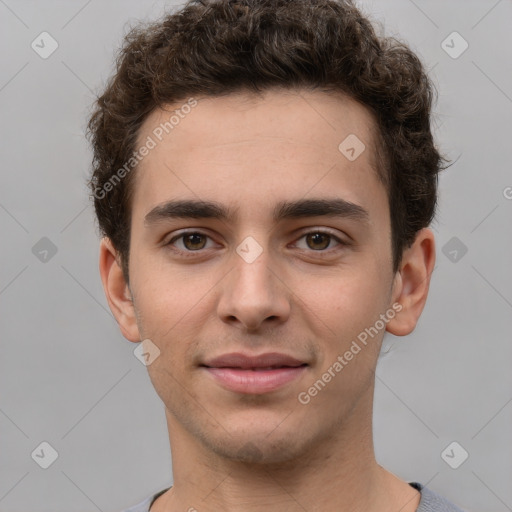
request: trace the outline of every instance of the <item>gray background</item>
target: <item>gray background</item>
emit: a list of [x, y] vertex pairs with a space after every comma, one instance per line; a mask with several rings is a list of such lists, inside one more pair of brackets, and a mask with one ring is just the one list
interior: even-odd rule
[[[111, 71], [113, 53], [131, 21], [156, 18], [173, 3], [158, 1], [44, 1], [0, 0], [1, 67], [0, 71], [1, 147], [0, 225], [2, 234], [0, 276], [1, 332], [0, 379], [0, 512], [118, 511], [171, 484], [170, 457], [163, 405], [152, 387], [145, 368], [132, 353], [136, 346], [122, 338], [106, 304], [97, 269], [98, 237], [85, 185], [91, 158], [84, 136], [85, 121], [94, 97]], [[486, 512], [512, 510], [512, 376], [510, 371], [512, 318], [512, 199], [511, 151], [512, 89], [512, 1], [462, 1], [379, 0], [359, 2], [363, 9], [381, 22], [387, 34], [400, 36], [422, 56], [440, 91], [435, 117], [435, 134], [444, 153], [457, 162], [442, 176], [439, 214], [433, 228], [437, 232], [438, 260], [426, 309], [415, 333], [407, 338], [388, 337], [378, 371], [375, 412], [375, 438], [378, 461], [405, 480], [422, 482], [469, 510]], [[43, 30], [49, 32], [59, 45], [54, 54], [43, 60], [30, 46]], [[453, 470], [440, 455], [455, 440], [470, 454], [468, 460]], [[47, 469], [42, 469], [30, 455], [45, 440], [58, 452], [58, 459]], [[455, 30], [470, 44], [459, 58], [450, 57], [440, 44]], [[447, 40], [453, 51], [461, 49], [461, 40]], [[58, 252], [43, 252], [48, 245], [49, 238]], [[452, 461], [461, 456], [459, 447], [453, 452]]]

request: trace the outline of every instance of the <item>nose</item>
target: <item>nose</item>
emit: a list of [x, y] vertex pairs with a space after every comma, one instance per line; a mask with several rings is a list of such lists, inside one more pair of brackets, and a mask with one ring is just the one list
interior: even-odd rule
[[264, 250], [255, 261], [250, 262], [246, 261], [236, 253], [233, 254], [233, 269], [221, 283], [222, 288], [221, 297], [218, 303], [217, 312], [222, 321], [239, 327], [248, 331], [255, 331], [269, 325], [276, 326], [286, 321], [289, 316], [291, 307], [289, 298], [291, 293], [279, 275], [279, 271], [276, 265], [271, 263], [268, 251]]

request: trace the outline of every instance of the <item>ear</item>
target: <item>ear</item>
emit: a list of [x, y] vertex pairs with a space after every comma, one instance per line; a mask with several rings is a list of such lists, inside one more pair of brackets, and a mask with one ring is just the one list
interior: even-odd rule
[[135, 311], [131, 294], [128, 284], [126, 282], [120, 263], [120, 256], [112, 244], [109, 238], [105, 237], [101, 241], [100, 248], [99, 269], [104, 290], [110, 309], [119, 325], [121, 331], [124, 337], [130, 341], [135, 342], [140, 342], [141, 340], [136, 320]]
[[423, 310], [427, 298], [431, 276], [435, 262], [435, 242], [433, 233], [428, 227], [419, 231], [413, 244], [404, 251], [399, 271], [396, 273], [393, 288], [393, 304], [398, 303], [403, 307], [393, 319], [388, 322], [386, 330], [397, 336], [409, 335], [414, 329]]

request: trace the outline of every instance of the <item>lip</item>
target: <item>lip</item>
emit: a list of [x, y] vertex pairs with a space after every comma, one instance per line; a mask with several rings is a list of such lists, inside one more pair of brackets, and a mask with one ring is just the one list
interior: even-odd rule
[[201, 365], [214, 379], [217, 383], [227, 390], [247, 394], [260, 394], [275, 391], [301, 376], [306, 369], [308, 364], [285, 354], [273, 353], [267, 353], [256, 356], [251, 356], [240, 353], [231, 353], [214, 358]]
[[238, 352], [232, 353], [224, 354], [204, 362], [202, 366], [217, 368], [235, 368], [246, 369], [257, 368], [280, 367], [286, 366], [289, 367], [297, 367], [306, 363], [288, 355], [274, 352], [270, 353], [265, 353], [253, 356]]

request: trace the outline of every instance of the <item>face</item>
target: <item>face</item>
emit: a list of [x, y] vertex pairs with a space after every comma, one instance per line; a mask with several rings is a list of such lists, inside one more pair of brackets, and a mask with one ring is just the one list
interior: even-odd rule
[[[151, 381], [166, 407], [171, 423], [191, 434], [204, 447], [220, 455], [240, 460], [289, 461], [324, 440], [336, 435], [373, 393], [373, 375], [386, 322], [398, 313], [392, 306], [400, 293], [392, 268], [391, 233], [387, 193], [373, 166], [374, 146], [374, 119], [364, 107], [348, 98], [323, 92], [267, 91], [263, 97], [240, 94], [217, 98], [198, 98], [198, 104], [159, 142], [153, 130], [166, 121], [179, 104], [150, 114], [138, 135], [141, 145], [150, 136], [158, 143], [141, 162], [134, 177], [129, 272], [134, 321], [121, 327], [131, 341], [150, 339], [161, 353], [148, 367]], [[366, 146], [350, 144], [355, 150], [339, 145], [352, 133]], [[239, 354], [230, 360], [213, 361], [228, 354]], [[274, 369], [246, 369], [253, 364]]]

